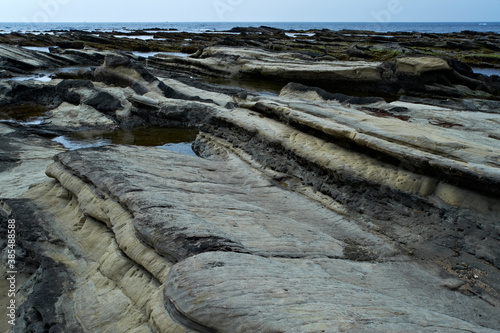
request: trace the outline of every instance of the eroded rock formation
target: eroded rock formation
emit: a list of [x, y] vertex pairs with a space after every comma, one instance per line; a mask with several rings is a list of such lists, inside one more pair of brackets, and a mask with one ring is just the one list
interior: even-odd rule
[[[5, 118], [27, 108], [42, 107], [41, 119], [37, 124], [7, 120], [1, 125], [2, 235], [7, 217], [16, 219], [18, 227], [19, 279], [17, 322], [11, 331], [132, 332], [334, 332], [346, 331], [389, 332], [411, 331], [490, 332], [499, 331], [500, 281], [499, 275], [500, 157], [499, 141], [498, 80], [467, 73], [467, 66], [452, 60], [426, 56], [400, 57], [388, 62], [347, 62], [288, 52], [278, 53], [248, 48], [208, 47], [193, 57], [156, 56], [144, 64], [131, 55], [66, 50], [67, 54], [100, 54], [106, 60], [99, 66], [46, 82], [4, 81], [0, 87], [0, 110]], [[132, 127], [146, 125], [195, 127], [201, 130], [193, 146], [199, 157], [186, 156], [161, 149], [121, 145], [67, 151], [49, 139], [83, 127], [103, 128]], [[284, 83], [278, 94], [218, 85], [193, 78], [194, 73], [234, 79], [257, 78]], [[374, 96], [353, 97], [343, 93], [355, 87], [390, 99]], [[328, 91], [317, 86], [323, 83], [345, 88]], [[269, 35], [280, 35], [280, 31], [266, 30]]]

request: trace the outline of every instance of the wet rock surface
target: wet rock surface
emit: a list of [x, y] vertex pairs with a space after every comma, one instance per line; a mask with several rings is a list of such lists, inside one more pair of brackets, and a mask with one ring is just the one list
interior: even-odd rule
[[[5, 241], [7, 218], [19, 221], [19, 279], [17, 323], [12, 332], [45, 330], [81, 332], [338, 332], [343, 331], [396, 332], [405, 331], [490, 332], [499, 331], [500, 277], [500, 217], [499, 77], [475, 74], [466, 63], [495, 65], [496, 34], [466, 32], [442, 35], [351, 31], [287, 32], [269, 27], [233, 29], [230, 33], [190, 34], [181, 32], [135, 31], [125, 38], [117, 33], [55, 32], [51, 34], [1, 34], [0, 49], [0, 154], [1, 240]], [[84, 129], [131, 129], [149, 126], [189, 128], [200, 130], [192, 148], [199, 156], [189, 156], [151, 147], [138, 147], [133, 136], [122, 140], [124, 144], [70, 151], [52, 139]], [[194, 54], [188, 57], [162, 53], [148, 59], [125, 51], [182, 51]], [[51, 46], [50, 53], [30, 50], [17, 46]]]

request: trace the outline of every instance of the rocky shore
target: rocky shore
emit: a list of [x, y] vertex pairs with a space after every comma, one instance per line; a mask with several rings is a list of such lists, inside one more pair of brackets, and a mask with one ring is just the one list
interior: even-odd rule
[[[106, 32], [59, 31], [36, 34], [0, 34], [0, 172], [2, 276], [8, 272], [8, 220], [16, 220], [16, 325], [4, 324], [0, 329], [16, 332], [498, 332], [500, 326], [500, 77], [475, 73], [470, 66], [499, 68], [500, 35], [467, 31], [454, 34], [378, 33], [363, 31], [288, 31], [262, 27], [201, 34], [154, 30], [124, 33]], [[143, 128], [142, 135], [169, 134], [175, 142], [184, 142], [180, 130], [198, 133], [189, 155], [172, 151], [164, 141], [139, 139], [132, 131]], [[66, 142], [76, 135], [92, 138], [88, 146], [70, 146]], [[120, 139], [103, 139], [94, 133], [119, 133]], [[10, 301], [2, 283], [1, 306]]]

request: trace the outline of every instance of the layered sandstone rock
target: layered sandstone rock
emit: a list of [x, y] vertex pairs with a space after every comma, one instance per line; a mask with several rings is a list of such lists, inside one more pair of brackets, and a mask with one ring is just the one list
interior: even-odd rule
[[320, 87], [334, 91], [393, 96], [401, 95], [465, 97], [479, 95], [483, 98], [491, 97], [500, 91], [500, 85], [497, 80], [493, 81], [472, 73], [468, 66], [438, 57], [423, 56], [403, 57], [388, 62], [346, 61], [309, 57], [299, 53], [266, 51], [252, 48], [234, 48], [218, 46], [208, 47], [187, 58], [160, 54], [149, 60], [150, 65], [159, 68], [185, 72], [195, 75], [199, 75], [238, 79], [248, 79], [283, 83], [294, 82]]
[[[485, 81], [474, 90], [463, 86], [461, 91], [475, 91], [474, 98], [447, 99], [409, 97], [389, 102], [379, 97], [354, 97], [296, 83], [289, 83], [276, 95], [200, 82], [181, 74], [156, 78], [137, 62], [122, 55], [108, 55], [104, 64], [82, 79], [53, 80], [49, 82], [3, 82], [0, 88], [0, 112], [7, 115], [27, 105], [44, 108], [39, 124], [6, 120], [0, 127], [2, 198], [2, 219], [15, 218], [19, 225], [20, 281], [18, 320], [14, 332], [47, 329], [77, 332], [225, 332], [450, 331], [492, 332], [500, 329], [497, 313], [500, 288], [499, 273], [500, 158], [497, 102], [491, 98], [496, 92]], [[199, 58], [186, 59], [159, 57], [152, 62], [163, 70], [207, 71], [210, 75], [243, 77], [257, 72], [289, 81], [293, 78], [323, 76], [337, 82], [368, 85], [378, 82], [400, 82], [404, 90], [410, 80], [420, 79], [417, 91], [438, 93], [476, 82], [457, 69], [457, 64], [436, 57], [399, 58], [391, 68], [380, 63], [315, 61], [296, 54], [216, 47], [205, 49]], [[202, 130], [193, 146], [200, 157], [190, 157], [161, 149], [121, 145], [64, 152], [50, 138], [83, 127], [130, 127], [143, 125], [196, 127]], [[436, 84], [435, 78], [452, 78], [448, 86]]]
[[81, 66], [88, 65], [97, 65], [103, 62], [106, 52], [102, 52], [95, 50], [89, 50], [83, 51], [73, 50], [57, 54], [48, 53], [4, 44], [0, 44], [0, 60], [2, 64], [1, 68], [0, 77], [9, 77], [16, 76], [20, 74], [25, 74], [42, 69], [51, 69], [77, 65]]
[[[275, 184], [276, 175], [263, 169], [259, 173], [227, 150], [223, 159], [208, 160], [180, 155], [162, 150], [113, 146], [108, 148], [80, 150], [59, 155], [56, 162], [47, 169], [47, 174], [56, 180], [29, 190], [28, 197], [49, 215], [45, 223], [48, 235], [58, 235], [53, 250], [42, 245], [43, 254], [54, 261], [64, 263], [72, 286], [58, 295], [58, 300], [73, 300], [77, 306], [70, 310], [56, 307], [56, 313], [65, 313], [66, 321], [57, 325], [79, 324], [83, 331], [101, 330], [152, 331], [167, 332], [181, 329], [176, 322], [194, 331], [243, 332], [250, 331], [288, 331], [306, 332], [351, 330], [398, 331], [404, 329], [430, 331], [444, 327], [450, 331], [466, 330], [488, 332], [498, 327], [494, 307], [488, 302], [461, 294], [455, 290], [463, 287], [465, 282], [451, 276], [440, 276], [435, 269], [426, 268], [402, 252], [398, 244], [377, 235], [362, 225], [357, 218], [333, 211], [299, 193]], [[112, 312], [121, 308], [120, 304], [135, 304], [125, 312]], [[56, 249], [63, 244], [71, 244], [71, 250], [60, 252]], [[474, 306], [480, 317], [463, 309]]]

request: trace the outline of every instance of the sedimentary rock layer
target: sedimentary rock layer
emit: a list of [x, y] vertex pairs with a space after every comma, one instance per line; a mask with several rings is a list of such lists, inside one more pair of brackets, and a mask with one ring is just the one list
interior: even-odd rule
[[342, 61], [325, 58], [314, 59], [299, 53], [266, 51], [252, 48], [208, 47], [188, 57], [180, 57], [160, 54], [149, 59], [149, 65], [162, 69], [186, 72], [191, 74], [238, 79], [250, 79], [282, 83], [295, 82], [322, 87], [331, 91], [339, 91], [392, 96], [402, 95], [464, 97], [477, 94], [486, 97], [491, 97], [500, 91], [499, 81], [485, 78], [463, 69], [458, 62], [437, 57], [421, 56], [398, 58], [390, 62]]
[[[248, 48], [208, 47], [191, 58], [160, 56], [141, 64], [137, 57], [86, 50], [59, 50], [46, 56], [12, 47], [1, 47], [0, 56], [14, 76], [13, 59], [25, 57], [19, 68], [36, 60], [35, 67], [62, 66], [71, 60], [86, 63], [106, 58], [101, 66], [63, 75], [48, 82], [1, 81], [0, 86], [0, 132], [2, 197], [1, 217], [18, 219], [22, 272], [18, 323], [13, 332], [46, 329], [77, 332], [269, 332], [404, 331], [490, 332], [500, 329], [497, 310], [500, 305], [499, 251], [500, 173], [498, 81], [469, 73], [465, 65], [447, 59], [425, 56], [399, 57], [389, 62], [341, 62], [328, 56], [316, 57], [301, 53], [280, 53]], [[193, 146], [200, 157], [191, 157], [154, 148], [121, 145], [64, 152], [51, 138], [84, 127], [103, 128], [132, 127], [149, 125], [196, 127], [201, 131]], [[242, 79], [251, 77], [284, 83], [279, 94], [204, 82], [185, 73]], [[291, 82], [316, 82], [393, 94], [388, 102], [379, 96], [357, 97]], [[8, 118], [16, 113], [37, 111], [37, 124]], [[50, 156], [59, 153], [45, 171], [51, 180], [42, 176]], [[371, 50], [352, 46], [352, 54]], [[152, 75], [143, 65], [153, 68], [160, 77]]]
[[[159, 149], [142, 149], [112, 146], [107, 148], [82, 150], [61, 154], [46, 172], [58, 182], [49, 183], [31, 191], [31, 196], [39, 206], [61, 204], [61, 191], [66, 190], [72, 203], [50, 209], [59, 216], [72, 216], [67, 212], [57, 211], [63, 207], [79, 210], [87, 215], [86, 219], [70, 218], [81, 225], [70, 233], [89, 233], [89, 221], [102, 222], [101, 227], [115, 241], [121, 255], [136, 264], [129, 268], [142, 270], [153, 279], [152, 293], [163, 284], [164, 317], [171, 316], [188, 327], [200, 331], [241, 332], [252, 331], [289, 331], [306, 332], [351, 330], [398, 331], [405, 329], [428, 331], [444, 329], [450, 332], [464, 330], [487, 332], [498, 326], [494, 315], [495, 307], [480, 299], [472, 299], [455, 291], [464, 283], [450, 276], [443, 278], [401, 253], [397, 244], [380, 237], [361, 227], [355, 219], [334, 212], [299, 194], [275, 185], [267, 175], [254, 170], [230, 153], [222, 160], [207, 160], [175, 154]], [[106, 255], [97, 255], [100, 273], [110, 266], [112, 276], [129, 276], [116, 270], [124, 265], [107, 265]], [[129, 282], [121, 278], [115, 281], [134, 302], [140, 302], [127, 293]], [[94, 245], [94, 250], [81, 254], [87, 259], [102, 246]], [[473, 305], [480, 317], [462, 309]], [[81, 316], [86, 317], [86, 301], [82, 300]], [[86, 290], [84, 284], [73, 291], [77, 294]], [[127, 321], [119, 318], [117, 325], [126, 325]], [[99, 237], [99, 244], [110, 244]], [[82, 246], [95, 239], [91, 236]], [[97, 287], [98, 294], [106, 291]]]
[[[217, 332], [337, 332], [349, 331], [388, 332], [412, 331], [427, 332], [458, 332], [462, 331], [493, 332], [497, 330], [477, 326], [467, 322], [466, 316], [451, 313], [445, 304], [469, 306], [468, 301], [442, 288], [443, 281], [434, 276], [423, 273], [413, 264], [401, 262], [380, 263], [376, 265], [329, 259], [296, 260], [284, 259], [272, 259], [233, 253], [205, 253], [188, 259], [172, 268], [167, 280], [165, 296], [180, 311]], [[432, 304], [423, 304], [424, 299], [433, 299]]]

